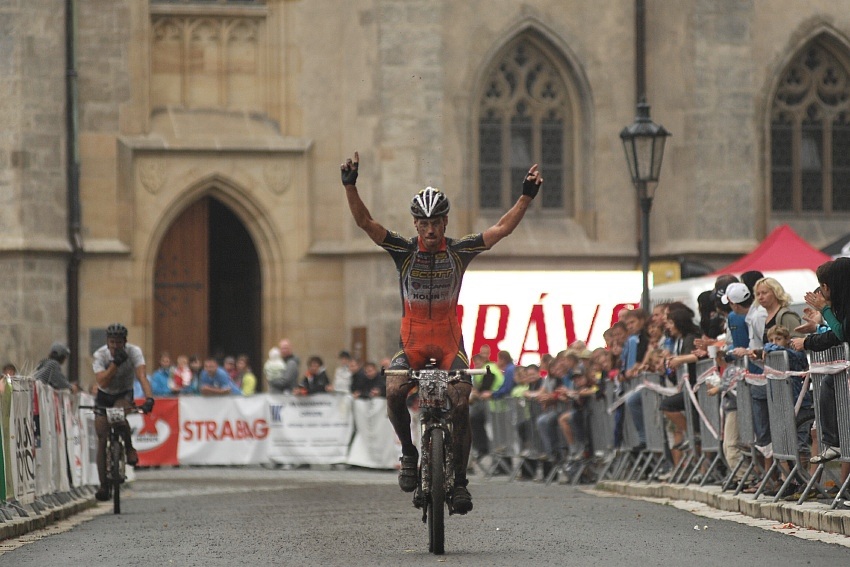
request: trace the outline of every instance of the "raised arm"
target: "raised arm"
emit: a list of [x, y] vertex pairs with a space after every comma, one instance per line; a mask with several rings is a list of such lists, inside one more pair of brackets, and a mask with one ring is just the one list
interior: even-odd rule
[[356, 185], [359, 167], [359, 154], [355, 150], [354, 159], [348, 159], [340, 166], [342, 182], [345, 188], [348, 204], [353, 217], [358, 227], [364, 230], [376, 245], [382, 243], [386, 236], [387, 230], [381, 224], [374, 220], [359, 195]]
[[484, 231], [483, 236], [485, 245], [489, 248], [493, 246], [505, 237], [512, 233], [514, 229], [518, 226], [531, 202], [536, 196], [543, 182], [542, 176], [538, 169], [538, 165], [534, 164], [530, 169], [523, 183], [523, 193], [511, 209], [504, 214], [497, 223]]

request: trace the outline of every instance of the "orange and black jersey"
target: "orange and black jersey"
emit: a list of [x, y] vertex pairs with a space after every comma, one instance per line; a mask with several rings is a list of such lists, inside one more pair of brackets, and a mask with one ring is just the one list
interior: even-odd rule
[[456, 319], [456, 309], [464, 273], [472, 259], [480, 253], [488, 249], [481, 233], [469, 235], [459, 239], [445, 238], [440, 250], [432, 254], [420, 247], [418, 236], [407, 239], [389, 230], [380, 246], [392, 256], [399, 274], [400, 290], [403, 307], [403, 318], [409, 318], [432, 320]]

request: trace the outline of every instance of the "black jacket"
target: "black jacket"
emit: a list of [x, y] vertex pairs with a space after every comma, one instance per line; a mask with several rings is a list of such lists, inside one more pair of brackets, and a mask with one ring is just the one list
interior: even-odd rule
[[817, 352], [823, 351], [835, 346], [842, 344], [842, 342], [831, 329], [825, 332], [807, 335], [804, 341], [804, 349]]

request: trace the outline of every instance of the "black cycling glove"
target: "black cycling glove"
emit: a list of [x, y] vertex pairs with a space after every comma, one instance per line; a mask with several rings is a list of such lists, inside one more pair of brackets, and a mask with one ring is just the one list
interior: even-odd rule
[[121, 366], [129, 357], [125, 349], [121, 348], [122, 349], [116, 349], [113, 356], [113, 361], [116, 366]]
[[154, 406], [154, 401], [156, 401], [152, 398], [146, 398], [145, 402], [142, 404], [141, 408], [144, 413], [150, 413], [152, 410]]
[[527, 174], [522, 187], [522, 194], [528, 196], [532, 199], [536, 197], [543, 182], [537, 182], [531, 179], [529, 179]]
[[356, 185], [356, 181], [358, 176], [359, 163], [348, 160], [341, 168], [341, 174], [342, 184], [345, 186], [352, 185]]

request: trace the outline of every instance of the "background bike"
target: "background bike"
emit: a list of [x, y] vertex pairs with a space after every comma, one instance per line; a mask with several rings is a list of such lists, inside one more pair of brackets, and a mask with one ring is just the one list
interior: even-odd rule
[[123, 437], [116, 426], [126, 421], [126, 416], [132, 413], [143, 413], [141, 407], [137, 406], [108, 408], [97, 406], [80, 406], [80, 409], [88, 409], [93, 411], [96, 416], [105, 416], [109, 426], [106, 451], [106, 466], [107, 482], [111, 487], [114, 510], [114, 514], [120, 514], [121, 510], [120, 497], [120, 488], [126, 479], [126, 450]]
[[435, 554], [443, 554], [445, 538], [445, 511], [447, 507], [453, 513], [451, 498], [454, 488], [454, 462], [451, 414], [452, 405], [447, 386], [461, 381], [464, 377], [487, 374], [490, 368], [444, 371], [430, 365], [422, 370], [384, 370], [386, 376], [406, 376], [411, 385], [418, 385], [419, 393], [420, 448], [419, 481], [413, 500], [415, 506], [423, 510], [423, 522], [427, 523], [429, 532], [429, 551]]

